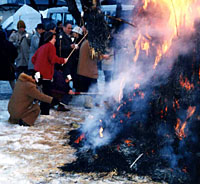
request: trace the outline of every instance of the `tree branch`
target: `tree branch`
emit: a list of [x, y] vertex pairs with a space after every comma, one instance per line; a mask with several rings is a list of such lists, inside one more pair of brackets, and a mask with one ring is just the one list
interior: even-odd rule
[[35, 0], [30, 0], [30, 6], [37, 11], [38, 11], [38, 8], [35, 2]]

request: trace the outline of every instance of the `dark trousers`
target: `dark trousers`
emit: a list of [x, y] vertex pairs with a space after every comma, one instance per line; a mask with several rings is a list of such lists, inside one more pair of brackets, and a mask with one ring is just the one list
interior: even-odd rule
[[16, 68], [16, 78], [17, 80], [19, 76], [22, 72], [27, 73], [28, 69], [28, 67], [26, 66], [20, 66]]
[[[50, 80], [43, 80], [42, 83], [42, 90], [44, 94], [51, 96], [51, 92], [52, 84]], [[49, 115], [50, 107], [51, 107], [49, 103], [41, 102], [40, 104], [41, 114], [44, 115]]]
[[90, 88], [90, 87], [94, 86], [94, 90], [97, 91], [97, 79], [89, 78], [84, 76], [78, 75], [77, 78], [77, 89], [76, 87], [77, 92], [88, 92]]
[[106, 84], [108, 82], [111, 82], [112, 78], [112, 71], [104, 70], [103, 73], [104, 71], [105, 80]]

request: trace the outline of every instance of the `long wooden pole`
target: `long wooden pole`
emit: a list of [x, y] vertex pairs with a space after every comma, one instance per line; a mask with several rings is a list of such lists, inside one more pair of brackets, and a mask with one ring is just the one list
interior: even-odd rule
[[[77, 48], [73, 48], [73, 49], [68, 56], [67, 59], [69, 59], [73, 53], [76, 49]], [[79, 41], [77, 45], [78, 45], [84, 40], [88, 33], [86, 33], [80, 41]]]

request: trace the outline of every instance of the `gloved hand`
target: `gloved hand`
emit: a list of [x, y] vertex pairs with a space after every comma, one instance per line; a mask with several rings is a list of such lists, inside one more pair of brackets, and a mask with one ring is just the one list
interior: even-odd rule
[[53, 98], [51, 104], [53, 106], [58, 105], [60, 103], [58, 99], [54, 97]]
[[79, 48], [78, 44], [75, 44], [75, 49], [78, 49]]

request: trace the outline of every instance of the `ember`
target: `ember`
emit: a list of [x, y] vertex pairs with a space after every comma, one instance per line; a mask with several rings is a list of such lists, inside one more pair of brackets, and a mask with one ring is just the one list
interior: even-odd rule
[[[200, 20], [200, 5], [199, 1], [193, 0], [143, 0], [138, 2], [134, 14], [133, 20], [137, 27], [134, 31], [132, 27], [124, 30], [129, 36], [120, 41], [127, 44], [117, 53], [121, 56], [117, 64], [121, 70], [118, 74], [119, 78], [112, 82], [110, 86], [111, 93], [101, 99], [109, 103], [107, 106], [100, 106], [101, 109], [97, 112], [93, 111], [95, 115], [92, 120], [88, 118], [80, 129], [71, 133], [71, 145], [77, 147], [77, 160], [62, 167], [63, 171], [90, 172], [110, 172], [115, 170], [121, 175], [125, 175], [129, 173], [136, 173], [140, 175], [149, 175], [153, 179], [157, 181], [164, 181], [171, 184], [190, 183], [199, 183], [200, 151], [199, 141], [200, 135], [200, 121], [199, 117], [200, 99], [200, 76], [199, 72], [200, 60], [200, 23], [195, 20]], [[85, 137], [79, 144], [73, 143], [81, 133], [84, 133]], [[126, 68], [123, 61], [129, 61]], [[124, 52], [125, 47], [128, 51]]]

